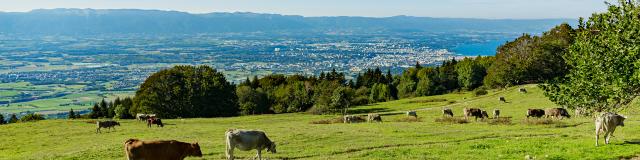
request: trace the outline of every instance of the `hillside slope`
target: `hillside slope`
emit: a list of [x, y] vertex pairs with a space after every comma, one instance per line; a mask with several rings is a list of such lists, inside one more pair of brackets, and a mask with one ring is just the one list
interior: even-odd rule
[[[594, 129], [592, 119], [575, 117], [546, 125], [537, 125], [525, 122], [525, 113], [527, 108], [541, 108], [554, 107], [553, 103], [549, 102], [535, 85], [525, 85], [529, 92], [525, 94], [519, 93], [516, 86], [505, 90], [490, 91], [489, 95], [474, 97], [469, 93], [457, 93], [438, 96], [422, 97], [356, 107], [349, 112], [356, 114], [364, 114], [370, 112], [383, 112], [383, 123], [333, 124], [310, 124], [314, 121], [330, 119], [337, 117], [333, 115], [285, 114], [202, 119], [180, 119], [162, 120], [168, 123], [164, 128], [147, 128], [144, 123], [131, 120], [120, 120], [123, 125], [112, 131], [95, 134], [95, 125], [84, 120], [47, 120], [38, 122], [0, 125], [0, 159], [124, 159], [123, 142], [129, 138], [138, 138], [146, 140], [171, 139], [189, 142], [199, 141], [205, 159], [224, 159], [224, 132], [230, 128], [260, 129], [266, 131], [269, 137], [277, 143], [278, 154], [267, 153], [262, 155], [271, 159], [521, 159], [528, 155], [540, 159], [614, 159], [634, 156], [640, 153], [640, 135], [634, 133], [640, 128], [636, 114], [630, 114], [625, 126], [617, 129], [612, 144], [594, 147]], [[460, 116], [463, 107], [479, 107], [488, 110], [501, 109], [503, 117], [511, 117], [511, 124], [492, 125], [484, 121], [457, 124], [434, 122], [442, 116], [440, 110], [444, 105], [453, 109], [455, 116]], [[401, 113], [407, 110], [417, 110], [421, 121], [417, 122], [399, 122], [405, 116]], [[255, 152], [235, 151], [237, 157], [248, 158], [254, 156]], [[504, 96], [509, 103], [501, 103], [497, 100], [499, 96]]]

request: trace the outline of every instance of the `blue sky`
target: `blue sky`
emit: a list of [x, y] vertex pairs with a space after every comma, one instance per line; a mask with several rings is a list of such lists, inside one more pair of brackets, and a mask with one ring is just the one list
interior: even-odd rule
[[399, 15], [430, 17], [482, 18], [501, 19], [505, 18], [524, 19], [555, 18], [567, 18], [588, 17], [591, 13], [604, 11], [606, 7], [603, 0], [0, 0], [0, 11], [11, 12], [25, 12], [33, 9], [70, 8], [118, 9], [123, 8], [173, 10], [194, 13], [223, 12], [239, 12], [276, 13], [290, 15], [317, 16], [352, 16], [385, 17]]

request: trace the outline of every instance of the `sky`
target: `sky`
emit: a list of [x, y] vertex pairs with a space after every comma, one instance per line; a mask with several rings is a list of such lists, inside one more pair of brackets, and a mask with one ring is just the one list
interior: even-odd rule
[[470, 18], [509, 19], [573, 18], [586, 17], [595, 12], [601, 12], [606, 9], [605, 0], [0, 0], [0, 11], [9, 12], [25, 12], [35, 9], [75, 8], [112, 9], [148, 9], [181, 11], [192, 13], [227, 12], [240, 12], [273, 13], [289, 15], [316, 16], [351, 16], [384, 17], [401, 15], [427, 17]]

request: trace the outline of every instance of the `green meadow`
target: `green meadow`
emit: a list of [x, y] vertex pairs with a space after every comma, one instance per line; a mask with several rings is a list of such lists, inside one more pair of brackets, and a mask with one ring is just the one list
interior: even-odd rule
[[[610, 159], [633, 158], [640, 154], [640, 123], [637, 110], [629, 110], [622, 112], [629, 117], [625, 122], [625, 126], [617, 129], [609, 145], [605, 145], [601, 138], [601, 146], [595, 147], [593, 118], [589, 117], [580, 117], [574, 116], [570, 119], [547, 121], [534, 118], [527, 120], [525, 114], [527, 108], [548, 108], [556, 106], [544, 97], [541, 90], [534, 85], [527, 85], [500, 90], [491, 90], [488, 95], [476, 97], [466, 92], [426, 97], [413, 98], [362, 106], [353, 107], [349, 112], [355, 114], [364, 114], [374, 112], [382, 114], [383, 123], [347, 123], [313, 124], [323, 120], [335, 119], [339, 115], [315, 115], [299, 113], [287, 114], [247, 116], [224, 118], [166, 119], [164, 128], [153, 127], [148, 129], [145, 123], [132, 120], [119, 120], [122, 125], [111, 131], [103, 129], [99, 134], [95, 134], [96, 124], [91, 120], [46, 120], [35, 122], [19, 123], [0, 126], [0, 159], [124, 159], [123, 142], [129, 138], [136, 138], [144, 140], [166, 140], [170, 139], [188, 142], [198, 142], [201, 146], [204, 157], [192, 157], [188, 159], [224, 159], [224, 132], [229, 128], [256, 129], [265, 131], [271, 140], [276, 141], [278, 154], [264, 153], [262, 158], [277, 159], [523, 159], [527, 157], [538, 159]], [[468, 123], [435, 122], [437, 118], [442, 118], [441, 110], [444, 106], [453, 109], [455, 118], [460, 118], [464, 107], [479, 107], [490, 112], [494, 109], [500, 109], [503, 123], [492, 124], [493, 119], [475, 121], [471, 118]], [[236, 150], [234, 154], [242, 159], [250, 159], [255, 155], [255, 151], [248, 152]], [[408, 121], [403, 113], [408, 110], [417, 110], [419, 119]], [[519, 87], [525, 87], [529, 93], [518, 93]], [[501, 95], [507, 99], [507, 103], [498, 102]]]

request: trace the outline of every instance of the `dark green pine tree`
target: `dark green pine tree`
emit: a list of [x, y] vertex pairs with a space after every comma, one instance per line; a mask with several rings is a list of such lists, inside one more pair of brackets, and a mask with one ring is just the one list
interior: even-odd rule
[[76, 115], [74, 111], [72, 110], [74, 109], [70, 109], [69, 114], [68, 112], [68, 117], [69, 119], [73, 119], [76, 118]]
[[9, 120], [8, 119], [8, 123], [15, 123], [19, 121], [19, 120], [15, 114], [12, 114]]
[[1, 113], [0, 116], [0, 125], [3, 124], [5, 124], [6, 123], [3, 115]]
[[99, 106], [97, 103], [94, 103], [94, 105], [90, 114], [90, 118], [95, 119], [102, 116], [101, 113]]

